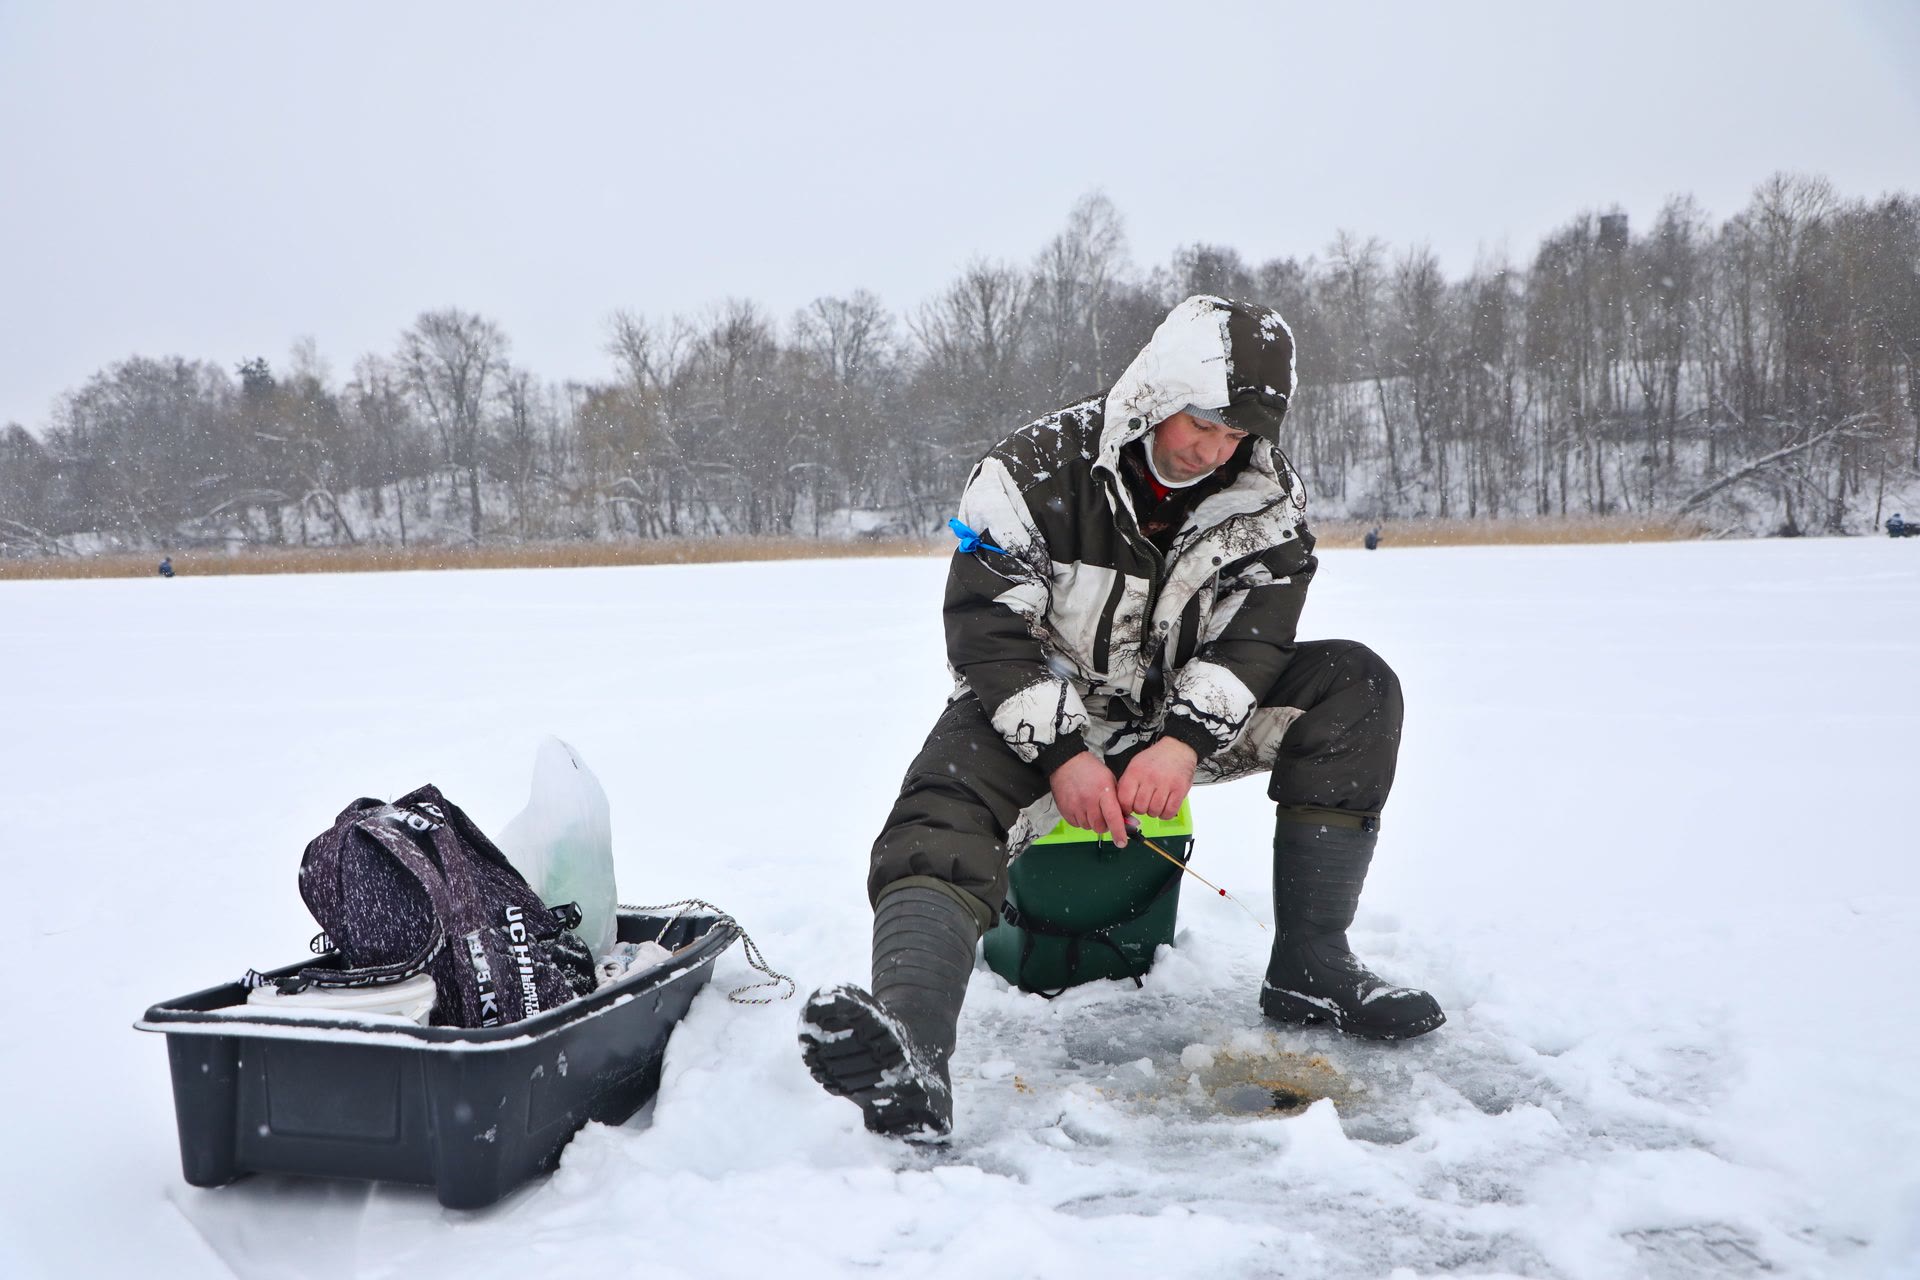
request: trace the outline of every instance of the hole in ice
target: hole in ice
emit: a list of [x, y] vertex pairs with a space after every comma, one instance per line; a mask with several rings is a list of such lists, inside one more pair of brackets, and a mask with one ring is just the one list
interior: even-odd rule
[[1266, 1048], [1216, 1049], [1205, 1055], [1189, 1052], [1135, 1095], [1143, 1100], [1179, 1098], [1201, 1112], [1242, 1116], [1295, 1115], [1323, 1097], [1334, 1100], [1344, 1114], [1367, 1093], [1363, 1085], [1344, 1076], [1325, 1056], [1294, 1053], [1270, 1043]]
[[1324, 1056], [1299, 1054], [1271, 1047], [1265, 1052], [1219, 1052], [1207, 1068], [1196, 1074], [1217, 1109], [1234, 1114], [1298, 1114], [1320, 1098], [1331, 1098], [1345, 1111], [1363, 1090], [1343, 1076]]
[[1215, 1092], [1215, 1099], [1224, 1110], [1244, 1114], [1253, 1114], [1268, 1111], [1291, 1113], [1303, 1110], [1313, 1102], [1312, 1096], [1288, 1086], [1268, 1087], [1261, 1084], [1248, 1083], [1229, 1086]]

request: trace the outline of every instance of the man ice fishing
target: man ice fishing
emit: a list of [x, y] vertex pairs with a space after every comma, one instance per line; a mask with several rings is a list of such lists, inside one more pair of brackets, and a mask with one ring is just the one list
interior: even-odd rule
[[1445, 1022], [1432, 996], [1379, 979], [1354, 957], [1346, 943], [1394, 774], [1403, 711], [1397, 677], [1379, 657], [1355, 641], [1296, 641], [1295, 630], [1316, 565], [1302, 484], [1276, 445], [1295, 387], [1293, 335], [1274, 310], [1200, 295], [1178, 304], [1111, 388], [1017, 429], [975, 466], [962, 495], [943, 613], [955, 691], [909, 771], [872, 853], [868, 890], [874, 907], [872, 987], [828, 986], [810, 997], [800, 1033], [808, 1068], [826, 1089], [860, 1104], [869, 1130], [904, 1137], [951, 1132], [949, 1061], [977, 942], [1005, 904], [1009, 861], [1060, 820], [1128, 843], [1127, 815], [1173, 818], [1192, 786], [1266, 772], [1277, 809], [1274, 842], [1275, 943], [1258, 999], [1265, 1016], [1385, 1040], [1424, 1034]]

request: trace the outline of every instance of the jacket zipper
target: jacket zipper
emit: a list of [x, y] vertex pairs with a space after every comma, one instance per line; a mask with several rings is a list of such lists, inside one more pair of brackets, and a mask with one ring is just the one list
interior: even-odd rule
[[1123, 526], [1121, 532], [1132, 538], [1139, 548], [1144, 549], [1154, 567], [1143, 617], [1143, 630], [1157, 631], [1154, 625], [1154, 613], [1164, 582], [1166, 571], [1165, 558], [1158, 548], [1140, 532], [1136, 516], [1129, 502], [1124, 499], [1121, 492], [1121, 483], [1111, 470], [1104, 473], [1115, 509], [1126, 513], [1132, 532]]
[[1125, 598], [1126, 575], [1116, 567], [1114, 571], [1114, 582], [1095, 634], [1094, 642], [1093, 663], [1096, 669], [1103, 677], [1110, 674], [1110, 655], [1113, 621], [1119, 607]]

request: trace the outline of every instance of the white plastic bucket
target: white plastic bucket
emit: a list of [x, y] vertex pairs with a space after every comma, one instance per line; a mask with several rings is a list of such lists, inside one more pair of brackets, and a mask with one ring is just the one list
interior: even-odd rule
[[248, 994], [247, 1005], [276, 1013], [395, 1018], [426, 1026], [437, 997], [437, 988], [430, 974], [422, 973], [397, 983], [355, 988], [312, 987], [294, 994], [283, 994], [272, 985], [256, 988]]

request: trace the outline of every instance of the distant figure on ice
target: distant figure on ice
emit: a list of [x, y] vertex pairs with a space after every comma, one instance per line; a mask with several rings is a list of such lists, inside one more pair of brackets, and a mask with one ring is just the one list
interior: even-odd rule
[[1376, 526], [1366, 533], [1363, 540], [1364, 548], [1370, 551], [1377, 549], [1380, 542], [1380, 528]]
[[170, 578], [175, 576], [175, 571], [171, 563], [170, 556], [163, 558], [158, 567], [158, 575], [164, 578]]
[[874, 911], [871, 989], [845, 984], [816, 990], [804, 1011], [800, 1038], [809, 1070], [828, 1091], [858, 1103], [870, 1130], [896, 1136], [940, 1136], [952, 1131], [949, 1059], [978, 940], [1002, 912], [1011, 860], [1060, 820], [1128, 845], [1128, 814], [1173, 819], [1192, 786], [1264, 773], [1277, 810], [1272, 852], [1276, 938], [1257, 1001], [1266, 1016], [1384, 1040], [1420, 1036], [1445, 1022], [1432, 996], [1378, 978], [1350, 952], [1347, 936], [1372, 856], [1401, 741], [1402, 697], [1396, 674], [1366, 646], [1347, 640], [1296, 641], [1295, 630], [1316, 565], [1303, 484], [1277, 445], [1295, 385], [1293, 335], [1278, 313], [1261, 306], [1198, 295], [1177, 305], [1113, 386], [1016, 430], [977, 463], [962, 494], [943, 612], [954, 692], [926, 740], [872, 849], [868, 887]]
[[1898, 538], [1916, 536], [1920, 536], [1920, 523], [1909, 523], [1904, 521], [1901, 514], [1895, 513], [1886, 523], [1887, 531], [1890, 537]]

